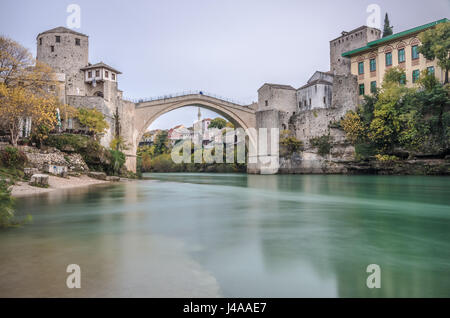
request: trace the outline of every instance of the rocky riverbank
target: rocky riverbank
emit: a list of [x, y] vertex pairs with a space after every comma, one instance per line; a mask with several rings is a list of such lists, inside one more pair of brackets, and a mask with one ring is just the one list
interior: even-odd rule
[[279, 174], [366, 174], [389, 175], [450, 175], [450, 158], [446, 159], [423, 159], [399, 160], [384, 162], [374, 160], [358, 161], [348, 158], [338, 159], [335, 157], [325, 158], [313, 153], [306, 153], [296, 154], [291, 155], [291, 156], [280, 158], [280, 165]]
[[64, 189], [69, 189], [73, 188], [89, 186], [99, 184], [109, 183], [110, 181], [95, 179], [85, 175], [82, 175], [78, 177], [72, 176], [65, 178], [50, 175], [48, 178], [48, 187], [45, 188], [33, 186], [24, 181], [19, 181], [15, 183], [12, 187], [11, 195], [15, 197], [20, 197], [38, 194], [50, 192], [57, 190]]

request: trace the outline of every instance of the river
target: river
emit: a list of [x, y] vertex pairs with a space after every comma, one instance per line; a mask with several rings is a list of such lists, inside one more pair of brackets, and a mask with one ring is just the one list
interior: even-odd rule
[[[450, 179], [445, 177], [399, 176], [281, 175], [267, 176], [236, 174], [148, 174], [149, 180], [58, 191], [17, 200], [18, 214], [32, 214], [34, 223], [0, 231], [0, 297], [293, 297], [450, 297]], [[68, 289], [66, 285], [66, 266], [77, 263], [81, 269], [81, 289]], [[366, 284], [368, 264], [378, 264], [381, 270], [381, 288], [369, 289]]]

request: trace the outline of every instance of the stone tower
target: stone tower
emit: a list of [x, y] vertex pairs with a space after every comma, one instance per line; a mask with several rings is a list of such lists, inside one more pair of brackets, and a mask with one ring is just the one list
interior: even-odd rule
[[40, 33], [37, 37], [37, 59], [53, 68], [55, 72], [59, 74], [59, 77], [64, 77], [65, 83], [65, 95], [85, 95], [84, 72], [80, 70], [88, 64], [88, 49], [89, 45], [88, 36], [63, 27], [59, 27]]
[[333, 74], [338, 75], [346, 75], [350, 74], [350, 59], [342, 57], [342, 53], [365, 46], [369, 42], [379, 39], [381, 36], [381, 32], [379, 29], [373, 28], [366, 26], [362, 26], [349, 32], [343, 31], [340, 37], [330, 41], [330, 69]]

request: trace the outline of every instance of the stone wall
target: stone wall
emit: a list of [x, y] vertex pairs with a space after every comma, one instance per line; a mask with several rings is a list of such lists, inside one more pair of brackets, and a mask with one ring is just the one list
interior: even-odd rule
[[377, 29], [368, 27], [367, 26], [363, 26], [349, 32], [343, 31], [340, 37], [330, 41], [330, 69], [332, 73], [339, 75], [343, 75], [350, 74], [350, 59], [342, 57], [342, 53], [365, 46], [368, 42], [376, 40], [381, 37], [381, 31]]
[[278, 110], [292, 113], [296, 111], [297, 100], [296, 95], [296, 90], [292, 87], [285, 85], [264, 84], [258, 91], [258, 111], [274, 110]]
[[23, 151], [27, 158], [28, 162], [27, 164], [29, 167], [36, 168], [40, 171], [48, 171], [48, 165], [62, 166], [66, 166], [69, 172], [88, 172], [89, 168], [88, 167], [82, 158], [80, 154], [74, 153], [66, 153], [62, 152], [55, 148], [49, 148], [45, 150], [38, 149], [34, 147], [24, 146], [20, 146], [19, 149]]
[[[67, 95], [85, 95], [84, 72], [79, 70], [88, 64], [88, 54], [89, 42], [87, 36], [64, 28], [58, 28], [50, 30], [38, 35], [37, 40], [37, 59], [53, 68], [56, 73], [64, 73], [66, 76], [66, 85], [65, 89]], [[80, 38], [80, 45], [76, 45], [75, 40]], [[60, 42], [56, 43], [56, 36], [60, 36]]]

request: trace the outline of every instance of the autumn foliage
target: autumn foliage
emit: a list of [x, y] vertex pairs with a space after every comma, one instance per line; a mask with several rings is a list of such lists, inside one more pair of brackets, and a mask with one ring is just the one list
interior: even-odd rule
[[0, 127], [10, 133], [11, 143], [15, 146], [17, 143], [22, 123], [25, 118], [31, 118], [34, 130], [44, 126], [49, 130], [53, 129], [57, 123], [56, 112], [56, 108], [62, 108], [62, 105], [56, 96], [55, 92], [57, 85], [54, 79], [54, 75], [50, 67], [33, 59], [30, 53], [18, 43], [0, 35]]

